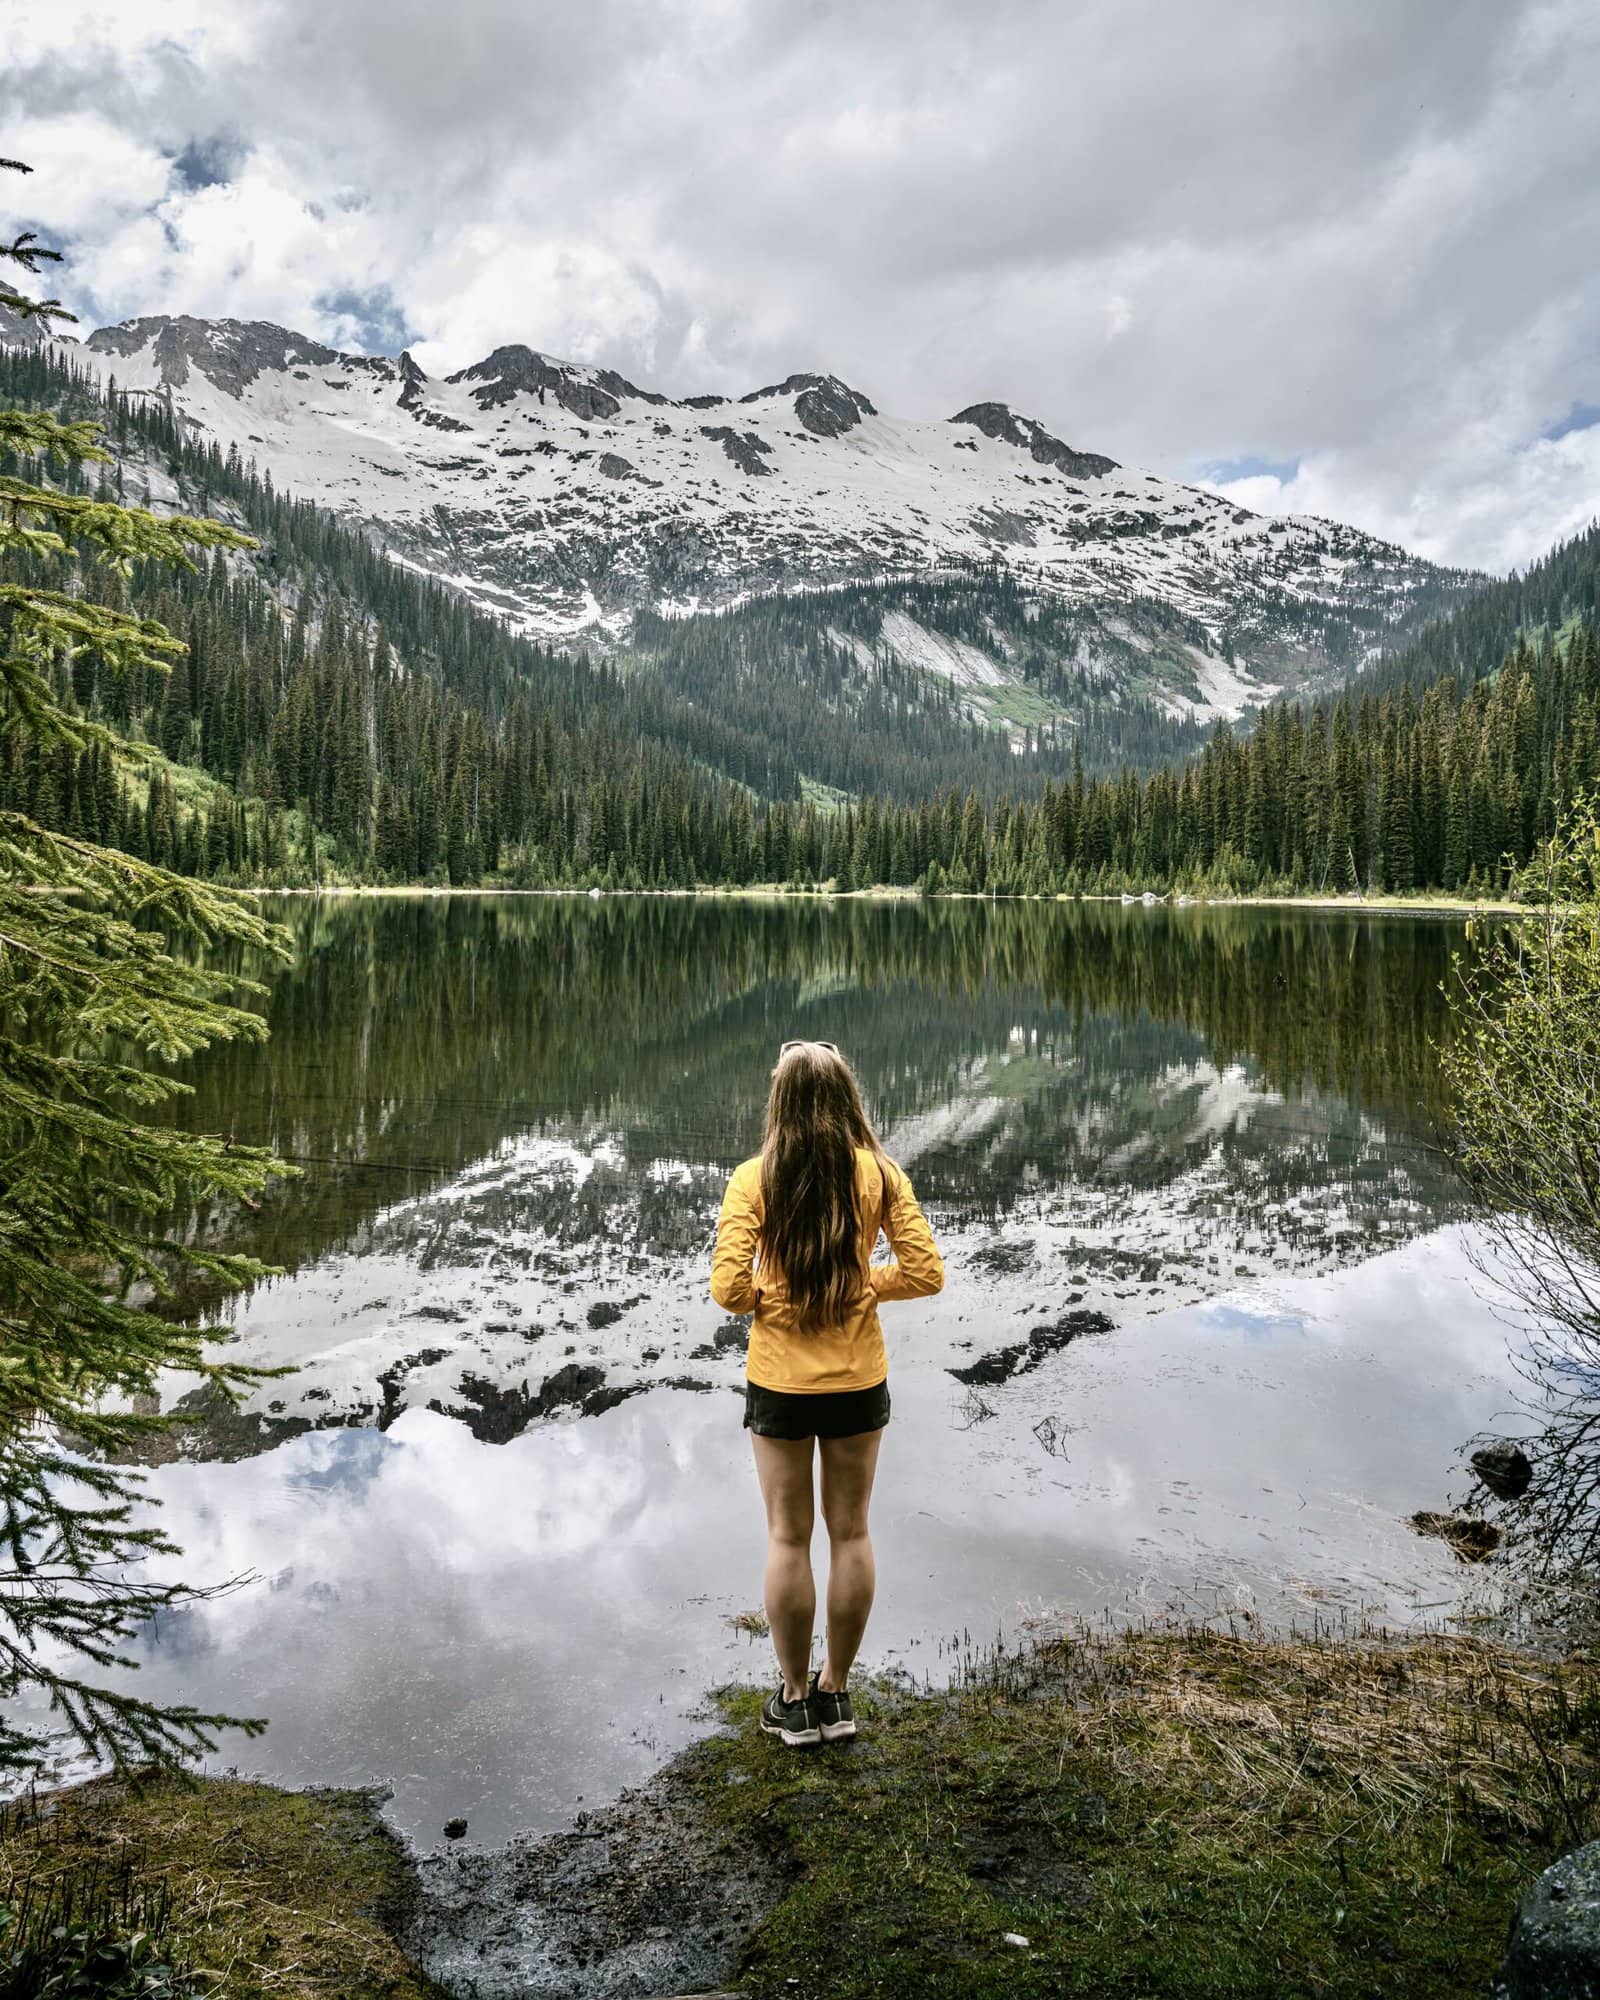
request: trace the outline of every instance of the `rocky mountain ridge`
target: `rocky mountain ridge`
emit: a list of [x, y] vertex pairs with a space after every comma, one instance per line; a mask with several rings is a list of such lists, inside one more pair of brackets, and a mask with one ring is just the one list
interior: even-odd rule
[[[641, 610], [683, 618], [844, 584], [1005, 571], [1043, 602], [1075, 607], [1069, 658], [1050, 663], [1153, 700], [1174, 717], [1236, 715], [1281, 690], [1338, 681], [1477, 583], [1336, 522], [1261, 517], [1222, 498], [1075, 447], [1000, 401], [974, 402], [942, 423], [886, 418], [866, 395], [836, 377], [803, 372], [737, 397], [668, 398], [615, 372], [508, 344], [440, 381], [411, 357], [346, 353], [269, 323], [154, 316], [103, 328], [63, 347], [104, 387], [167, 401], [189, 435], [253, 462], [280, 487], [357, 522], [399, 561], [437, 577], [532, 636], [625, 643]], [[888, 618], [866, 649], [975, 691], [1023, 681], [1017, 632], [999, 629], [956, 647]], [[1003, 712], [985, 695], [973, 715], [1017, 724], [1018, 702]], [[30, 337], [26, 328], [0, 326], [0, 339]]]

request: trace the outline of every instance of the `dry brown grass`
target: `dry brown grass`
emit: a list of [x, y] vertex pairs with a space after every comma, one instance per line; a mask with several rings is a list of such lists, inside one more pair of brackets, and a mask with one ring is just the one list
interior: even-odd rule
[[1066, 1748], [1109, 1754], [1129, 1778], [1152, 1780], [1184, 1763], [1215, 1761], [1230, 1779], [1218, 1811], [1228, 1820], [1294, 1810], [1297, 1791], [1325, 1815], [1330, 1794], [1343, 1793], [1352, 1813], [1398, 1818], [1437, 1811], [1441, 1801], [1531, 1835], [1577, 1835], [1597, 1796], [1600, 1688], [1590, 1662], [1541, 1662], [1489, 1642], [1443, 1634], [1398, 1642], [1370, 1633], [1352, 1643], [1187, 1631], [1076, 1635], [1044, 1650], [1045, 1670], [1075, 1699]]

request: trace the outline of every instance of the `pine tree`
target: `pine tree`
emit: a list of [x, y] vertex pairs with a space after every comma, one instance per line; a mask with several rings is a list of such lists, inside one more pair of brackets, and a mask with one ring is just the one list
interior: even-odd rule
[[[270, 1157], [142, 1119], [185, 1087], [127, 1059], [129, 1049], [172, 1061], [214, 1042], [261, 1035], [260, 1017], [231, 1003], [234, 979], [198, 969], [167, 950], [167, 938], [284, 950], [284, 941], [249, 904], [42, 824], [12, 806], [0, 813], [0, 1114], [0, 1334], [7, 1364], [0, 1376], [0, 1699], [40, 1693], [75, 1746], [119, 1769], [208, 1749], [229, 1718], [139, 1699], [78, 1671], [118, 1665], [129, 1636], [159, 1611], [198, 1595], [186, 1586], [137, 1580], [142, 1558], [176, 1551], [161, 1531], [134, 1521], [138, 1475], [115, 1462], [164, 1420], [128, 1412], [170, 1367], [202, 1372], [227, 1394], [248, 1376], [205, 1360], [202, 1336], [131, 1300], [143, 1286], [162, 1296], [187, 1271], [235, 1288], [260, 1274], [254, 1262], [177, 1244], [165, 1222], [178, 1206], [212, 1195], [250, 1196], [275, 1169]], [[0, 452], [42, 469], [32, 480], [0, 473], [0, 733], [17, 733], [39, 751], [120, 753], [109, 729], [78, 716], [58, 664], [87, 653], [100, 671], [139, 680], [181, 658], [182, 646], [158, 623], [93, 601], [69, 587], [79, 551], [126, 575], [135, 563], [192, 563], [191, 549], [243, 542], [215, 521], [153, 515], [43, 481], [52, 464], [67, 473], [107, 457], [90, 426], [36, 411], [0, 410]], [[0, 1714], [0, 1765], [37, 1765], [46, 1739]], [[67, 315], [0, 282], [0, 306], [46, 321]], [[46, 256], [26, 235], [0, 245], [0, 255], [33, 274]], [[27, 580], [53, 566], [60, 588]]]

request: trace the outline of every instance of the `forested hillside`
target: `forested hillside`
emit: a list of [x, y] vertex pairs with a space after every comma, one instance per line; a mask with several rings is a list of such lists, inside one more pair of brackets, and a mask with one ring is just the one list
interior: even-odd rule
[[[645, 611], [635, 617], [633, 647], [673, 687], [714, 712], [757, 729], [784, 757], [830, 788], [913, 802], [954, 782], [1027, 796], [1080, 757], [1091, 776], [1133, 765], [1146, 770], [1203, 745], [1210, 727], [1175, 711], [1174, 685], [1198, 705], [1206, 696], [1196, 676], [1205, 636], [1172, 608], [1154, 600], [1130, 599], [1122, 621], [1128, 637], [1109, 642], [1099, 616], [1066, 599], [1051, 599], [999, 564], [941, 576], [846, 585], [798, 596], [775, 593], [718, 614], [670, 619]], [[1120, 672], [1108, 675], [1102, 660], [1115, 642]], [[1308, 628], [1325, 614], [1307, 606]]]
[[1464, 689], [1495, 669], [1521, 636], [1563, 631], [1575, 621], [1600, 619], [1600, 524], [1592, 524], [1587, 531], [1560, 545], [1523, 573], [1489, 583], [1458, 608], [1426, 625], [1413, 641], [1397, 649], [1358, 677], [1358, 687], [1376, 694], [1408, 684], [1420, 692], [1448, 674]]
[[188, 644], [187, 659], [170, 675], [123, 682], [85, 655], [71, 664], [72, 691], [82, 708], [164, 753], [147, 775], [93, 750], [32, 763], [15, 741], [0, 751], [0, 802], [195, 871], [286, 883], [331, 869], [357, 879], [473, 881], [507, 867], [533, 882], [611, 864], [619, 839], [675, 882], [715, 870], [723, 825], [749, 816], [751, 795], [798, 799], [799, 776], [758, 738], [666, 693], [656, 681], [531, 644], [435, 584], [409, 574], [316, 508], [282, 497], [215, 452], [183, 444], [162, 405], [103, 404], [47, 352], [0, 351], [0, 400], [104, 418], [118, 462], [110, 483], [119, 498], [174, 501], [236, 521], [261, 539], [252, 557], [219, 557], [193, 574], [90, 572], [89, 588], [168, 623]]
[[[641, 619], [637, 655], [617, 661], [562, 654], [524, 638], [216, 451], [182, 441], [169, 405], [98, 395], [47, 351], [0, 351], [0, 400], [103, 416], [116, 450], [116, 493], [220, 513], [260, 537], [252, 555], [218, 555], [195, 574], [94, 575], [91, 587], [169, 624], [190, 647], [175, 673], [122, 683], [85, 653], [60, 671], [79, 705], [160, 754], [144, 766], [97, 749], [31, 756], [13, 735], [0, 749], [0, 804], [202, 874], [273, 885], [320, 880], [657, 886], [775, 881], [1036, 892], [1167, 887], [1488, 890], [1503, 887], [1568, 798], [1600, 781], [1600, 532], [1566, 545], [1523, 577], [1493, 585], [1330, 701], [1278, 702], [1247, 730], [1220, 726], [1202, 745], [1148, 702], [1107, 706], [1097, 725], [1125, 768], [1096, 771], [1079, 733], [1014, 715], [1023, 751], [970, 712], [974, 689], [937, 686], [878, 642], [887, 608], [958, 645], [1005, 627], [1019, 683], [1095, 707], [1091, 675], [1067, 688], [1073, 607], [1032, 613], [999, 573], [832, 591], [822, 640], [813, 601], [802, 619], [780, 598], [710, 620]], [[1144, 776], [1134, 769], [1163, 747], [1170, 759]]]

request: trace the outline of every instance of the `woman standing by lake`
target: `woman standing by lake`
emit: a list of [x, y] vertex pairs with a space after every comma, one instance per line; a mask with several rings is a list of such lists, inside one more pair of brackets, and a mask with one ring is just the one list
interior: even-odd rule
[[[761, 1153], [734, 1170], [721, 1207], [711, 1281], [711, 1297], [732, 1314], [752, 1313], [744, 1424], [750, 1429], [769, 1529], [764, 1600], [782, 1680], [763, 1706], [761, 1728], [792, 1747], [834, 1740], [856, 1733], [847, 1684], [873, 1602], [876, 1576], [867, 1518], [881, 1437], [891, 1413], [879, 1303], [937, 1294], [944, 1282], [943, 1264], [905, 1173], [886, 1156], [866, 1115], [855, 1076], [833, 1043], [785, 1042], [772, 1077]], [[815, 1514], [813, 1444], [820, 1462], [821, 1505], [830, 1543], [824, 1666], [810, 1673], [816, 1593], [809, 1553]], [[880, 1230], [889, 1238], [890, 1261], [870, 1261]]]

